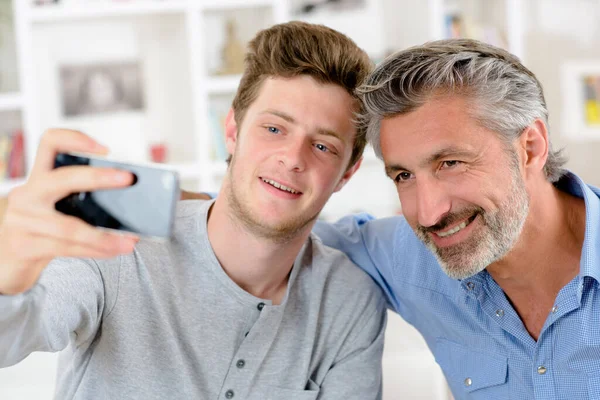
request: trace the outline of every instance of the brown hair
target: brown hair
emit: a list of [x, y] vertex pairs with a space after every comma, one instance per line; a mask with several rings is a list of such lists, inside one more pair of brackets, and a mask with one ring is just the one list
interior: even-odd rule
[[[273, 26], [259, 32], [249, 44], [245, 59], [245, 69], [232, 106], [235, 114], [236, 124], [240, 126], [248, 108], [257, 97], [263, 81], [270, 77], [292, 78], [301, 75], [308, 75], [320, 83], [337, 85], [343, 88], [356, 100], [359, 107], [358, 112], [362, 112], [362, 104], [356, 92], [357, 87], [363, 83], [373, 66], [367, 54], [345, 35], [326, 26], [294, 21]], [[361, 158], [366, 142], [366, 130], [358, 126], [349, 166], [353, 165]]]

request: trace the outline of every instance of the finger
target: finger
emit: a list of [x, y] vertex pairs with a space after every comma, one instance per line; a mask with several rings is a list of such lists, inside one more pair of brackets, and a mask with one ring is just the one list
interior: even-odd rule
[[62, 152], [81, 152], [97, 154], [106, 154], [108, 149], [90, 137], [79, 131], [64, 129], [50, 129], [43, 134], [39, 144], [36, 156], [36, 160], [32, 169], [32, 174], [40, 174], [53, 168], [54, 163], [54, 159], [57, 153]]
[[[86, 247], [102, 254], [113, 255], [127, 253], [132, 251], [139, 238], [133, 234], [125, 234], [103, 230], [92, 226], [78, 218], [52, 211], [33, 214], [15, 213], [7, 223], [9, 228], [14, 227], [12, 234], [15, 248], [20, 248], [22, 252], [26, 252], [28, 248], [21, 248], [23, 244], [21, 238], [31, 236], [47, 238], [73, 246]], [[51, 256], [66, 256], [66, 254], [54, 253]]]
[[67, 167], [60, 167], [45, 174], [32, 179], [30, 184], [35, 193], [28, 198], [40, 198], [46, 201], [52, 201], [53, 203], [63, 198], [72, 193], [83, 192], [90, 192], [105, 189], [113, 189], [126, 187], [132, 184], [134, 180], [134, 175], [130, 172], [112, 168], [104, 168], [84, 166], [69, 166]]

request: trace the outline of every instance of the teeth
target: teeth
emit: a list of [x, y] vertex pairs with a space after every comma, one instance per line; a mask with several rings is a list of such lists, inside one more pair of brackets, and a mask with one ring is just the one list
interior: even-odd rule
[[467, 226], [469, 222], [465, 221], [464, 222], [458, 225], [453, 228], [443, 232], [439, 232], [438, 235], [438, 236], [442, 237], [446, 237], [456, 233]]
[[293, 194], [297, 194], [298, 192], [290, 188], [280, 184], [278, 182], [268, 179], [263, 179], [264, 182], [269, 184], [281, 190], [289, 192]]

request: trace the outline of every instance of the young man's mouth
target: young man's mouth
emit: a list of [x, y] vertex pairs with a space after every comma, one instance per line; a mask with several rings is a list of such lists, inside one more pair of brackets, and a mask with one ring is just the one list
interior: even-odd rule
[[264, 178], [259, 178], [265, 183], [281, 191], [289, 193], [295, 195], [299, 195], [303, 193], [291, 187], [283, 184], [272, 179]]

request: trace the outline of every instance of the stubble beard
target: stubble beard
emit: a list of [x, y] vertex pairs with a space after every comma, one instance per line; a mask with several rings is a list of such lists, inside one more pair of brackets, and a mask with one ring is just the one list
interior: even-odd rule
[[233, 176], [233, 171], [235, 167], [234, 157], [228, 170], [229, 178], [229, 184], [226, 188], [226, 193], [231, 213], [234, 221], [239, 221], [245, 230], [258, 237], [272, 241], [279, 244], [287, 243], [298, 237], [308, 226], [318, 218], [319, 212], [314, 215], [308, 216], [304, 215], [297, 215], [291, 218], [285, 220], [281, 220], [277, 223], [268, 223], [253, 212], [246, 202], [242, 201], [244, 195], [239, 192], [238, 187]]
[[[448, 215], [436, 226], [427, 228], [419, 226], [415, 230], [417, 235], [435, 255], [443, 271], [450, 277], [454, 279], [465, 279], [479, 273], [490, 265], [506, 256], [518, 240], [523, 229], [529, 210], [529, 197], [522, 178], [513, 168], [513, 175], [511, 191], [505, 200], [498, 209], [492, 212], [486, 212], [480, 207], [473, 207]], [[481, 227], [468, 238], [462, 242], [452, 246], [438, 248], [429, 235], [430, 230], [442, 230], [453, 223], [474, 216], [480, 218]]]

